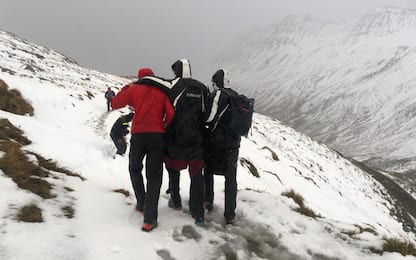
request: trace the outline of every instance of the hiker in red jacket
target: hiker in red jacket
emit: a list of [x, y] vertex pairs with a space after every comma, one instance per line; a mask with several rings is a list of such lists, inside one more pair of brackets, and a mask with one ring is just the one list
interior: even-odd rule
[[[164, 133], [166, 128], [171, 122], [174, 116], [174, 109], [169, 99], [165, 93], [156, 88], [135, 82], [122, 88], [120, 92], [115, 96], [111, 102], [112, 109], [118, 109], [128, 105], [134, 107], [135, 114], [132, 122], [129, 159], [129, 168], [130, 176], [137, 202], [136, 209], [144, 214], [144, 223], [141, 230], [148, 232], [157, 227], [158, 208], [158, 204], [163, 171], [163, 160], [165, 149]], [[138, 79], [147, 76], [154, 76], [153, 71], [149, 68], [143, 68], [138, 71]], [[146, 155], [146, 172], [147, 186], [145, 190], [142, 173], [143, 165], [142, 161]]]

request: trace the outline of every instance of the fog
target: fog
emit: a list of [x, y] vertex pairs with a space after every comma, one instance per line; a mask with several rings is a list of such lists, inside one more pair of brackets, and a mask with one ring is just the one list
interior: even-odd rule
[[377, 7], [390, 6], [407, 8], [416, 6], [415, 1], [399, 0], [296, 0], [289, 1], [281, 0], [213, 0], [209, 1], [183, 0], [168, 1], [158, 0], [143, 1], [139, 0], [76, 0], [68, 1], [46, 0], [2, 0], [0, 12], [0, 29], [14, 33], [30, 41], [56, 50], [78, 61], [81, 65], [114, 74], [123, 75], [135, 75], [138, 67], [150, 67], [158, 74], [165, 77], [173, 77], [169, 66], [178, 58], [188, 58], [194, 71], [200, 68], [217, 56], [227, 46], [241, 33], [277, 23], [287, 15], [311, 15], [322, 20], [333, 21], [351, 19], [374, 11]]

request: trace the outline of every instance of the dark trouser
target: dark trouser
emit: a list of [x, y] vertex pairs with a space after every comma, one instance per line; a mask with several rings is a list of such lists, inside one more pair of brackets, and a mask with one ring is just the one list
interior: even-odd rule
[[[214, 188], [213, 175], [216, 174], [224, 175], [225, 179], [225, 204], [224, 217], [228, 219], [233, 219], [235, 216], [237, 189], [236, 173], [237, 173], [238, 148], [234, 149], [217, 152], [218, 157], [222, 158], [221, 162], [211, 161], [207, 161], [208, 166], [204, 174], [205, 198], [205, 202], [209, 203], [213, 203], [214, 197]], [[224, 165], [214, 165], [217, 163], [221, 163]]]
[[127, 144], [124, 136], [121, 136], [110, 134], [110, 136], [114, 143], [117, 149], [117, 152], [115, 153], [122, 155], [126, 152], [127, 146]]
[[[131, 138], [131, 143], [129, 159], [129, 166], [130, 176], [139, 209], [143, 207], [144, 213], [144, 222], [149, 224], [157, 220], [158, 214], [158, 204], [160, 193], [160, 189], [162, 181], [163, 168], [164, 146], [165, 148], [163, 134], [159, 133], [140, 133], [138, 134], [133, 134]], [[146, 172], [147, 186], [145, 191], [142, 173], [143, 164], [142, 162], [146, 154]]]
[[180, 171], [175, 170], [170, 168], [167, 168], [167, 169], [169, 176], [169, 189], [171, 197], [172, 200], [175, 207], [177, 208], [182, 206], [181, 202], [180, 189]]
[[[191, 180], [190, 189], [190, 195], [189, 206], [191, 214], [193, 218], [204, 218], [204, 210], [203, 206], [204, 198], [204, 187], [203, 180], [202, 169], [198, 170], [192, 177], [190, 173]], [[180, 183], [180, 172], [176, 170], [168, 168], [169, 178], [169, 188], [172, 200], [176, 208], [181, 205], [180, 188], [179, 189]]]
[[112, 100], [107, 100], [107, 111], [110, 111], [111, 109], [110, 105], [111, 101]]

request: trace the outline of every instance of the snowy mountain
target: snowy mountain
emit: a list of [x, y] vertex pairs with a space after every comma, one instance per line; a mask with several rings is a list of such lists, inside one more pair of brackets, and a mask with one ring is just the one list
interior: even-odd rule
[[[398, 253], [389, 253], [383, 247], [389, 239], [400, 239], [412, 244], [416, 241], [414, 222], [403, 219], [395, 197], [380, 182], [335, 151], [269, 117], [255, 114], [252, 133], [242, 141], [238, 169], [238, 183], [239, 187], [236, 224], [231, 226], [223, 223], [224, 179], [220, 176], [215, 177], [215, 200], [214, 211], [206, 216], [206, 227], [195, 226], [186, 208], [182, 211], [173, 211], [166, 206], [168, 198], [163, 192], [167, 187], [167, 176], [165, 172], [159, 207], [159, 227], [148, 234], [139, 230], [144, 218], [134, 209], [135, 202], [129, 178], [127, 157], [113, 157], [115, 150], [108, 135], [110, 127], [119, 115], [129, 110], [107, 112], [103, 94], [106, 86], [120, 87], [130, 81], [123, 78], [98, 72], [78, 65], [72, 60], [49, 49], [32, 44], [6, 32], [0, 31], [0, 78], [12, 89], [17, 89], [34, 108], [34, 116], [20, 115], [0, 109], [0, 166], [6, 165], [11, 153], [22, 154], [19, 160], [36, 168], [22, 179], [34, 181], [39, 185], [32, 189], [16, 181], [14, 174], [6, 167], [0, 169], [0, 259], [236, 259], [415, 259], [411, 256], [405, 257]], [[37, 209], [38, 222], [22, 221], [21, 216], [26, 208]], [[181, 179], [182, 200], [189, 199], [189, 177], [183, 172]], [[37, 193], [36, 187], [49, 182], [49, 193]], [[66, 170], [51, 167], [51, 161], [56, 162]], [[21, 135], [26, 137], [32, 142], [23, 142]], [[15, 149], [4, 148], [8, 142]], [[3, 133], [14, 129], [13, 135]]]
[[384, 170], [405, 173], [401, 177], [415, 181], [416, 131], [416, 10], [384, 8], [361, 18], [337, 23], [324, 22], [308, 16], [303, 17], [291, 16], [266, 30], [254, 32], [241, 37], [234, 46], [218, 59], [205, 73], [211, 75], [219, 66], [229, 70], [235, 86], [248, 95], [256, 98], [256, 107], [257, 111], [274, 117], [302, 132], [328, 144], [348, 156]]

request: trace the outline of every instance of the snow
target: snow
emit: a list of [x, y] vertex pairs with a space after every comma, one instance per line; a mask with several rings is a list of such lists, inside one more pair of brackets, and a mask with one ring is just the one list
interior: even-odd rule
[[[35, 116], [21, 116], [0, 110], [0, 118], [6, 118], [14, 125], [22, 130], [33, 143], [22, 148], [40, 154], [81, 175], [85, 180], [55, 172], [45, 179], [52, 184], [55, 198], [45, 199], [20, 188], [0, 170], [0, 259], [43, 259], [218, 259], [292, 259], [416, 259], [412, 256], [404, 257], [397, 253], [385, 253], [381, 256], [370, 252], [369, 247], [381, 248], [383, 237], [415, 239], [415, 235], [404, 231], [400, 223], [388, 214], [392, 206], [381, 185], [330, 148], [307, 137], [271, 118], [255, 114], [252, 134], [242, 140], [240, 157], [252, 162], [260, 174], [259, 178], [253, 176], [247, 168], [239, 164], [237, 177], [239, 186], [236, 225], [225, 225], [223, 219], [224, 177], [215, 176], [215, 198], [214, 212], [206, 214], [206, 227], [195, 226], [186, 206], [182, 211], [174, 211], [167, 207], [168, 196], [164, 192], [167, 188], [168, 176], [165, 171], [159, 204], [159, 226], [149, 234], [140, 230], [143, 218], [134, 208], [135, 202], [128, 171], [128, 156], [114, 156], [115, 149], [109, 137], [109, 130], [113, 122], [129, 109], [107, 112], [104, 96], [105, 84], [118, 88], [126, 84], [128, 80], [66, 63], [60, 54], [34, 46], [2, 32], [0, 44], [0, 66], [15, 71], [14, 75], [2, 70], [0, 76], [10, 87], [18, 89], [35, 108]], [[18, 208], [33, 203], [41, 207], [44, 223], [24, 223], [16, 220]], [[295, 212], [297, 203], [281, 194], [292, 189], [303, 196], [306, 205], [322, 217], [314, 219]], [[181, 173], [181, 194], [185, 206], [189, 198], [189, 177], [186, 171]], [[42, 71], [33, 75], [23, 69], [24, 58], [31, 59]], [[47, 58], [36, 58], [28, 52], [18, 52], [4, 42], [12, 42], [26, 50], [34, 49]], [[351, 236], [345, 233], [357, 230], [357, 226], [371, 228], [375, 233], [366, 232]], [[72, 206], [75, 210], [73, 218], [64, 217], [61, 208], [65, 206]], [[122, 189], [131, 192], [128, 197], [113, 190]], [[95, 95], [90, 99], [85, 97], [86, 89]], [[271, 150], [278, 156], [278, 160], [273, 159]], [[16, 55], [15, 59], [8, 58], [12, 53]]]

